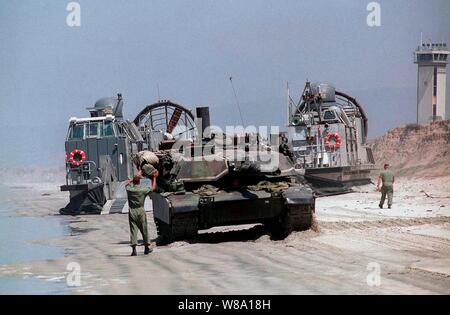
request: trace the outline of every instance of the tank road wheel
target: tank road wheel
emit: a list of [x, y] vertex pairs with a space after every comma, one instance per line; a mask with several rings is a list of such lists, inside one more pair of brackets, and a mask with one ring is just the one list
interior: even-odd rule
[[155, 224], [156, 222], [158, 236], [157, 245], [164, 245], [169, 244], [176, 241], [188, 240], [192, 239], [196, 237], [198, 233], [198, 220], [197, 213], [189, 213], [185, 214], [178, 214], [173, 217], [170, 225], [158, 219], [155, 219]]
[[282, 215], [269, 222], [268, 226], [273, 238], [276, 239], [284, 239], [290, 234], [295, 231], [302, 231], [310, 229], [312, 225], [313, 217], [313, 205], [288, 205]]

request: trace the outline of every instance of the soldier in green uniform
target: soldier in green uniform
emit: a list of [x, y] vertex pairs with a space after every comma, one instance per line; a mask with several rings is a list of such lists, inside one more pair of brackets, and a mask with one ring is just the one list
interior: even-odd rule
[[135, 256], [138, 254], [136, 253], [137, 237], [138, 231], [140, 231], [142, 235], [145, 248], [144, 253], [146, 256], [152, 251], [149, 246], [149, 238], [146, 213], [144, 208], [145, 198], [153, 191], [152, 187], [145, 188], [140, 186], [140, 180], [142, 176], [138, 174], [130, 181], [126, 188], [128, 198], [129, 210], [130, 241], [132, 249], [132, 253], [131, 256]]
[[380, 173], [380, 175], [378, 179], [377, 188], [379, 191], [380, 189], [380, 185], [382, 182], [381, 193], [382, 193], [380, 202], [379, 207], [382, 209], [387, 195], [388, 199], [388, 208], [391, 209], [393, 201], [393, 187], [395, 179], [394, 175], [389, 169], [389, 164], [385, 164], [384, 167], [384, 171]]

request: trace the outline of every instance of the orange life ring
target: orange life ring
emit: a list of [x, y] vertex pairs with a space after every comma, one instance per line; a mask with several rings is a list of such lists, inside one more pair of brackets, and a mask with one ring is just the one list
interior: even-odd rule
[[[328, 149], [335, 149], [333, 150], [339, 149], [342, 143], [342, 140], [339, 134], [337, 133], [331, 133], [327, 134], [324, 141], [325, 145]], [[332, 142], [330, 141], [333, 140]]]
[[70, 154], [68, 162], [73, 166], [75, 167], [79, 167], [86, 159], [86, 154], [83, 150], [75, 149]]

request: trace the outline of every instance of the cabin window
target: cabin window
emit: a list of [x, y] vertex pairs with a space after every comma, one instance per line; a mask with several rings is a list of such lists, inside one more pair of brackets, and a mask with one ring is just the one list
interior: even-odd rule
[[105, 121], [103, 125], [103, 133], [102, 135], [106, 137], [113, 136], [114, 136], [114, 132], [113, 125], [111, 121]]
[[324, 116], [324, 120], [332, 120], [336, 119], [335, 114], [331, 111], [325, 111]]
[[113, 123], [110, 121], [98, 121], [96, 122], [92, 122], [82, 123], [76, 124], [69, 128], [68, 139], [71, 140], [81, 140], [85, 138], [111, 137], [115, 135]]
[[98, 137], [99, 125], [101, 123], [97, 122], [92, 122], [90, 123], [89, 124], [89, 137]]
[[69, 139], [78, 140], [83, 139], [84, 135], [84, 124], [75, 124], [77, 125], [73, 125], [69, 134]]

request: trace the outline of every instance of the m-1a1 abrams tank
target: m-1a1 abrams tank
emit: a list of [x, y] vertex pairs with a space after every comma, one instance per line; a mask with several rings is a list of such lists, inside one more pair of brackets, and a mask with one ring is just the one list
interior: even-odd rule
[[277, 152], [278, 147], [263, 144], [258, 135], [228, 136], [212, 134], [211, 138], [204, 139], [199, 143], [158, 152], [160, 159], [160, 177], [158, 181], [159, 186], [168, 189], [162, 192], [152, 194], [153, 213], [161, 245], [175, 241], [194, 238], [200, 230], [221, 226], [261, 223], [269, 228], [274, 238], [283, 238], [293, 231], [307, 230], [311, 227], [315, 208], [315, 199], [311, 189], [301, 183], [301, 178], [288, 157]]

